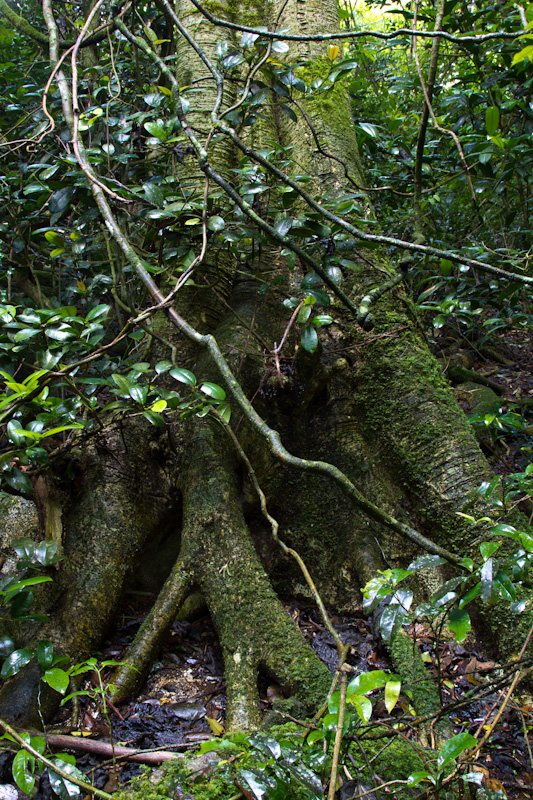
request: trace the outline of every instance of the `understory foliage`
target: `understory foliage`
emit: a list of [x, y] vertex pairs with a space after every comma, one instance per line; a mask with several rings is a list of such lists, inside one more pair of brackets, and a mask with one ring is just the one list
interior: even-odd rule
[[[507, 3], [322, 3], [189, 2], [83, 3], [6, 5], [0, 0], [1, 213], [0, 288], [0, 463], [4, 508], [16, 497], [37, 504], [41, 542], [19, 537], [3, 545], [14, 567], [0, 582], [5, 630], [0, 641], [1, 678], [8, 682], [35, 665], [38, 683], [68, 702], [70, 679], [95, 670], [104, 707], [103, 667], [116, 667], [113, 690], [127, 694], [146, 671], [174, 614], [193, 587], [201, 589], [222, 641], [229, 691], [229, 728], [257, 727], [257, 669], [276, 675], [287, 694], [299, 694], [316, 707], [330, 689], [321, 713], [294, 729], [228, 734], [204, 747], [226, 762], [212, 797], [297, 798], [332, 798], [344, 779], [355, 797], [366, 796], [382, 779], [403, 798], [426, 791], [440, 797], [482, 783], [467, 758], [482, 742], [466, 730], [451, 732], [441, 707], [419, 707], [423, 677], [376, 670], [352, 676], [346, 649], [324, 609], [320, 591], [344, 604], [348, 584], [393, 654], [422, 623], [439, 644], [445, 637], [461, 643], [493, 613], [508, 621], [527, 615], [533, 540], [521, 511], [530, 512], [532, 489], [530, 399], [520, 395], [471, 409], [471, 428], [463, 421], [429, 348], [450, 376], [456, 352], [495, 353], [508, 333], [521, 337], [531, 328], [533, 132], [533, 7]], [[176, 566], [124, 665], [88, 659], [118, 610], [112, 608], [74, 667], [68, 647], [51, 626], [40, 639], [36, 629], [55, 611], [77, 562], [68, 531], [87, 530], [92, 486], [105, 515], [115, 480], [137, 509], [113, 507], [105, 530], [135, 530], [138, 539], [116, 557], [137, 559], [149, 533], [181, 516]], [[284, 557], [295, 562], [291, 583], [317, 604], [340, 654], [335, 680], [288, 628], [283, 610], [273, 610]], [[396, 380], [417, 383], [408, 411], [431, 389], [454, 425], [430, 435], [431, 419], [418, 417], [420, 464], [404, 455], [411, 422], [384, 408]], [[25, 734], [13, 769], [20, 789], [32, 792], [37, 761], [24, 742], [42, 755], [45, 741]], [[339, 489], [360, 515], [354, 523], [339, 501], [339, 534], [320, 530], [320, 516], [331, 522], [334, 500], [307, 476], [316, 474]], [[518, 663], [484, 683], [472, 700], [518, 683], [529, 640], [520, 640]], [[395, 747], [408, 750], [404, 775], [380, 775], [382, 730]], [[491, 479], [471, 432], [490, 455], [513, 451], [510, 475]], [[439, 453], [444, 466], [456, 437], [465, 480], [452, 464], [434, 479], [421, 462]], [[61, 759], [53, 788], [63, 798], [75, 796], [76, 768]], [[288, 504], [274, 459], [304, 474]], [[151, 793], [159, 798], [195, 783], [179, 771]], [[354, 528], [362, 532], [353, 567], [338, 539]], [[405, 553], [377, 542], [382, 531], [404, 536]], [[251, 643], [248, 651], [230, 621], [237, 612]], [[412, 720], [425, 732], [423, 745], [411, 742]], [[377, 346], [382, 370], [363, 354], [369, 345]], [[318, 592], [307, 557], [324, 570]], [[376, 723], [373, 715], [378, 698], [389, 717]], [[286, 541], [271, 513], [289, 521]], [[118, 602], [123, 588], [118, 580], [108, 595]]]

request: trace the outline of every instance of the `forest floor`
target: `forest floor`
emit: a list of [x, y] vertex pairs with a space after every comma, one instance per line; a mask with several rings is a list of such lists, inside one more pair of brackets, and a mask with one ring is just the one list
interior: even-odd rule
[[[92, 698], [82, 697], [75, 725], [70, 704], [61, 711], [53, 728], [63, 733], [120, 744], [135, 749], [161, 748], [183, 752], [197, 749], [200, 743], [223, 731], [226, 701], [224, 675], [221, 652], [208, 614], [191, 620], [174, 623], [159, 659], [154, 665], [140, 697], [117, 708], [110, 707], [111, 730], [101, 708]], [[425, 625], [418, 624], [410, 633], [414, 636], [428, 670], [440, 685], [443, 704], [449, 707], [449, 717], [456, 732], [465, 731], [479, 735], [491, 722], [501, 705], [505, 690], [495, 691], [464, 706], [460, 703], [468, 691], [484, 689], [498, 673], [499, 666], [485, 656], [472, 638], [460, 644], [448, 640], [437, 643], [434, 633]], [[475, 769], [484, 773], [485, 786], [513, 800], [533, 799], [533, 766], [531, 762], [533, 743], [533, 699], [519, 692], [507, 705], [494, 731], [477, 758]], [[506, 387], [500, 402], [504, 414], [510, 410], [531, 420], [526, 401], [533, 399], [533, 346], [526, 332], [518, 331], [500, 336], [498, 350], [515, 364], [505, 365], [476, 353], [473, 369], [489, 377]], [[358, 670], [391, 669], [386, 654], [368, 619], [362, 615], [348, 617], [332, 614], [332, 621], [344, 642], [350, 645], [348, 660]], [[493, 427], [489, 456], [497, 473], [506, 474], [522, 471], [530, 460], [533, 447], [533, 428]], [[287, 611], [321, 659], [334, 671], [337, 663], [337, 651], [316, 610], [307, 604], [293, 600], [286, 603]], [[120, 661], [155, 597], [144, 593], [131, 593], [128, 597], [120, 625], [99, 658]], [[119, 762], [116, 772], [112, 763], [77, 751], [76, 764], [96, 787], [112, 793], [141, 770], [139, 763]], [[259, 686], [262, 711], [267, 714], [281, 695], [280, 688], [263, 679]], [[8, 756], [0, 756], [0, 784], [9, 788], [12, 781]], [[401, 694], [394, 713], [405, 720], [409, 713], [409, 699]], [[33, 800], [49, 800], [51, 787], [42, 779]], [[374, 717], [390, 718], [382, 702], [374, 705]]]

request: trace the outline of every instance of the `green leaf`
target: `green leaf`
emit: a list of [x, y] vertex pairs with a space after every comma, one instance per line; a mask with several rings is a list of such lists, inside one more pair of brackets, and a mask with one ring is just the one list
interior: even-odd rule
[[70, 679], [69, 674], [60, 668], [55, 667], [45, 671], [42, 677], [42, 680], [58, 693], [64, 694], [68, 688]]
[[45, 236], [46, 240], [57, 247], [63, 247], [65, 242], [62, 236], [55, 231], [50, 230], [45, 232]]
[[41, 575], [19, 580], [13, 585], [8, 588], [7, 593], [8, 599], [18, 593], [23, 589], [33, 586], [52, 581], [52, 577]]
[[24, 666], [30, 662], [34, 655], [34, 650], [27, 648], [23, 648], [13, 652], [7, 657], [2, 666], [0, 673], [1, 678], [5, 680], [10, 677], [18, 673]]
[[40, 736], [32, 736], [30, 739], [30, 744], [36, 751], [42, 755], [44, 754], [46, 747], [46, 743], [44, 738]]
[[282, 752], [280, 744], [274, 737], [262, 732], [259, 732], [249, 735], [249, 741], [252, 746], [268, 756], [273, 756], [277, 761], [281, 756]]
[[226, 398], [226, 394], [222, 387], [216, 384], [209, 382], [205, 382], [200, 387], [200, 391], [201, 391], [208, 396], [217, 401], [224, 401]]
[[466, 750], [473, 747], [477, 744], [476, 738], [467, 732], [462, 732], [447, 741], [443, 746], [437, 757], [437, 766], [440, 771], [448, 764], [459, 756]]
[[489, 559], [496, 551], [500, 547], [500, 543], [492, 542], [484, 542], [480, 544], [480, 550], [483, 560]]
[[351, 698], [356, 695], [363, 695], [385, 685], [389, 679], [390, 676], [381, 670], [370, 670], [372, 671], [362, 673], [352, 680], [347, 687], [347, 698]]
[[[74, 800], [80, 796], [80, 789], [76, 785], [54, 773], [51, 769], [47, 770], [52, 790], [63, 800]], [[72, 764], [56, 757], [55, 761], [58, 767], [79, 780], [85, 781], [85, 776]]]
[[317, 284], [321, 282], [320, 276], [316, 272], [312, 271], [305, 275], [301, 282], [301, 288], [306, 290]]
[[357, 695], [354, 695], [350, 702], [351, 704], [355, 706], [357, 712], [360, 718], [365, 724], [368, 723], [372, 713], [372, 704], [370, 700], [366, 697]]
[[150, 423], [157, 427], [161, 427], [165, 425], [165, 421], [161, 414], [149, 409], [144, 409], [141, 415], [146, 418]]
[[489, 136], [494, 136], [499, 126], [500, 120], [500, 112], [498, 106], [491, 106], [486, 109], [485, 116], [485, 121], [487, 132]]
[[100, 304], [90, 310], [86, 317], [86, 322], [89, 322], [95, 319], [107, 316], [110, 310], [110, 306], [106, 304]]
[[115, 383], [118, 387], [121, 394], [129, 394], [130, 390], [132, 386], [131, 382], [125, 377], [119, 374], [115, 373], [112, 374], [112, 378]]
[[384, 700], [385, 698], [385, 705], [388, 712], [390, 714], [394, 708], [398, 700], [401, 689], [401, 680], [389, 680], [385, 685]]
[[173, 365], [171, 361], [165, 360], [158, 362], [155, 366], [155, 371], [157, 375], [158, 375], [172, 369]]
[[169, 372], [170, 376], [177, 380], [181, 382], [192, 386], [196, 386], [196, 379], [193, 373], [188, 370], [181, 368], [174, 368]]
[[451, 611], [448, 617], [448, 626], [454, 636], [455, 641], [459, 643], [463, 641], [468, 635], [471, 629], [471, 623], [469, 615], [464, 609], [457, 608]]
[[299, 324], [305, 324], [308, 320], [311, 314], [312, 310], [311, 305], [305, 305], [300, 309], [297, 320]]
[[138, 385], [134, 385], [130, 387], [129, 394], [132, 399], [137, 403], [141, 405], [145, 404], [147, 399], [148, 391], [147, 387]]
[[303, 785], [307, 791], [306, 794], [315, 800], [323, 800], [324, 794], [321, 781], [317, 775], [308, 767], [302, 764], [296, 763], [292, 763], [287, 760], [283, 762], [286, 769], [292, 777], [296, 779], [299, 783]]
[[519, 63], [523, 62], [527, 57], [533, 64], [533, 45], [528, 45], [520, 51], [514, 55], [512, 65], [514, 66]]
[[440, 267], [441, 273], [443, 277], [448, 277], [452, 270], [453, 266], [453, 262], [448, 259], [441, 258], [440, 263]]
[[44, 330], [47, 337], [57, 341], [63, 342], [68, 340], [74, 337], [75, 333], [71, 327], [67, 325], [62, 325], [58, 327], [48, 327]]
[[17, 332], [14, 337], [14, 341], [18, 343], [19, 342], [24, 341], [35, 336], [40, 333], [40, 329], [36, 328], [25, 328], [18, 331]]
[[168, 137], [167, 131], [163, 125], [153, 122], [145, 122], [144, 125], [145, 130], [152, 136], [162, 141], [166, 141]]
[[500, 569], [497, 573], [493, 581], [493, 590], [497, 595], [507, 602], [511, 603], [516, 600], [516, 589], [509, 576], [505, 571]]
[[22, 748], [15, 756], [13, 760], [12, 769], [13, 777], [17, 785], [22, 791], [28, 795], [32, 794], [35, 782], [35, 778], [33, 772], [35, 765], [35, 757]]
[[397, 603], [391, 603], [384, 609], [380, 622], [380, 632], [383, 639], [386, 643], [391, 642], [397, 634], [406, 616], [407, 612], [403, 607], [403, 606]]
[[291, 228], [295, 220], [291, 217], [283, 217], [279, 221], [274, 224], [274, 229], [278, 234], [282, 236], [286, 236], [286, 235]]
[[333, 318], [328, 315], [316, 315], [312, 320], [312, 324], [318, 327], [327, 326], [333, 323]]
[[33, 486], [29, 477], [16, 467], [10, 467], [4, 471], [3, 475], [5, 480], [13, 489], [26, 495], [33, 495]]
[[242, 785], [247, 786], [249, 790], [252, 794], [255, 800], [263, 800], [269, 790], [274, 788], [273, 784], [274, 782], [272, 778], [261, 772], [256, 772], [249, 769], [240, 769], [237, 773], [238, 786]]
[[327, 307], [330, 305], [330, 301], [329, 297], [325, 291], [317, 289], [312, 288], [307, 290], [308, 295], [313, 296], [318, 304]]
[[210, 217], [207, 223], [207, 228], [212, 231], [218, 232], [224, 229], [226, 225], [225, 220], [220, 216], [217, 215]]
[[74, 195], [75, 189], [71, 186], [67, 186], [53, 193], [49, 200], [49, 210], [52, 215], [58, 215], [63, 213], [69, 206]]
[[442, 564], [446, 563], [444, 559], [437, 555], [426, 555], [418, 558], [409, 565], [409, 570], [413, 570], [415, 571], [429, 568], [433, 568]]
[[292, 121], [296, 123], [298, 122], [298, 118], [296, 114], [292, 108], [286, 104], [282, 103], [281, 102], [280, 106], [282, 110], [288, 118]]
[[37, 646], [36, 652], [39, 665], [42, 669], [47, 669], [52, 664], [53, 660], [53, 642], [46, 640], [41, 640]]
[[150, 406], [150, 410], [159, 413], [166, 409], [167, 405], [167, 401], [164, 399], [159, 399]]
[[16, 420], [10, 420], [7, 425], [7, 431], [9, 439], [17, 446], [25, 445], [26, 441], [26, 438], [20, 421], [15, 419]]
[[301, 345], [303, 349], [310, 353], [314, 353], [317, 349], [318, 345], [318, 337], [317, 333], [315, 329], [312, 325], [308, 325], [302, 333], [301, 340]]
[[57, 556], [58, 542], [53, 540], [43, 540], [35, 546], [34, 552], [34, 556], [37, 561], [44, 566], [48, 566], [55, 563], [59, 560]]
[[417, 771], [410, 774], [407, 779], [407, 786], [414, 786], [418, 784], [424, 780], [428, 780], [434, 783], [433, 776], [429, 772], [425, 770]]
[[5, 658], [13, 652], [15, 648], [15, 644], [11, 638], [4, 635], [0, 635], [0, 658]]
[[229, 424], [231, 416], [231, 406], [227, 403], [223, 403], [218, 406], [217, 410], [225, 422]]

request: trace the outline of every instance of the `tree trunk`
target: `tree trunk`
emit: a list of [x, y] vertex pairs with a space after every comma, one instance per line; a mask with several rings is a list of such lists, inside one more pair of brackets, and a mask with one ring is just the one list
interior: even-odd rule
[[[187, 594], [195, 588], [202, 593], [221, 641], [228, 689], [228, 726], [249, 729], [260, 724], [256, 675], [262, 670], [311, 707], [317, 707], [329, 688], [331, 676], [292, 624], [277, 595], [292, 592], [314, 598], [294, 559], [274, 541], [247, 467], [222, 426], [209, 418], [169, 419], [163, 429], [129, 420], [116, 431], [97, 436], [76, 454], [81, 481], [63, 500], [64, 555], [51, 593], [44, 598], [52, 620], [36, 638], [51, 638], [58, 650], [77, 660], [90, 654], [103, 641], [140, 558], [154, 536], [169, 531], [175, 560], [158, 600], [116, 677], [119, 695], [133, 692]], [[308, 267], [298, 262], [290, 272], [285, 256], [265, 245], [250, 269], [212, 241], [204, 266], [195, 275], [195, 287], [182, 287], [174, 306], [205, 333], [213, 333], [228, 363], [261, 417], [280, 434], [285, 447], [298, 458], [334, 463], [373, 504], [459, 556], [473, 553], [480, 534], [457, 516], [470, 495], [489, 474], [487, 464], [430, 350], [410, 299], [398, 283], [372, 305], [373, 329], [365, 330], [329, 285], [333, 324], [319, 330], [319, 346], [313, 354], [302, 348], [294, 324], [280, 353], [274, 344], [282, 341], [291, 313], [282, 305], [288, 289], [296, 291]], [[348, 610], [359, 608], [363, 583], [387, 566], [405, 566], [420, 550], [351, 503], [336, 483], [313, 471], [295, 471], [275, 460], [266, 442], [233, 401], [231, 424], [266, 496], [269, 513], [279, 522], [281, 539], [303, 558], [325, 603]], [[276, 134], [293, 158], [287, 173], [308, 172], [326, 201], [363, 182], [345, 89], [339, 82], [330, 92], [301, 103], [307, 116], [294, 124], [282, 120], [280, 107], [273, 108]], [[198, 379], [223, 383], [210, 357], [176, 331], [160, 310], [154, 328], [153, 363], [170, 355], [165, 343], [172, 344], [177, 365], [192, 370]], [[356, 249], [341, 288], [356, 307], [371, 288], [384, 287], [396, 274], [384, 250]], [[31, 667], [6, 683], [0, 693], [0, 715], [35, 725], [38, 670]], [[336, 1], [289, 2], [281, 21], [294, 33], [334, 32], [338, 24]], [[296, 73], [307, 82], [326, 75], [330, 67], [324, 46], [304, 43], [289, 53], [309, 62]], [[217, 31], [183, 0], [179, 18], [200, 32], [206, 53], [213, 58]], [[177, 46], [180, 84], [205, 79], [198, 56], [187, 59], [184, 39]], [[224, 180], [230, 180], [237, 156], [226, 136], [213, 161]], [[208, 132], [213, 94], [206, 91], [191, 123], [197, 135]], [[485, 632], [509, 623], [504, 611], [491, 609], [490, 619], [479, 623]], [[374, 212], [362, 192], [358, 212], [363, 230], [369, 229]], [[508, 656], [517, 641], [503, 636], [494, 651]], [[200, 171], [196, 164], [183, 166], [182, 179], [192, 181]], [[257, 20], [258, 9], [250, 2], [247, 19]], [[50, 715], [53, 703], [46, 701], [42, 711]], [[257, 292], [260, 284], [269, 284], [267, 293]]]

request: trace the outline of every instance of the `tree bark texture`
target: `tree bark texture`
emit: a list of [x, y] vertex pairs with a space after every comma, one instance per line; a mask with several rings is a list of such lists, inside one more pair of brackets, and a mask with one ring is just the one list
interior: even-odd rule
[[[228, 691], [228, 727], [251, 729], [260, 724], [256, 675], [261, 671], [276, 679], [283, 689], [315, 708], [327, 692], [332, 677], [292, 624], [277, 595], [291, 591], [309, 597], [311, 593], [297, 566], [276, 546], [249, 477], [223, 428], [211, 419], [169, 420], [164, 430], [130, 421], [75, 453], [79, 481], [63, 490], [64, 556], [51, 592], [43, 597], [52, 620], [36, 638], [51, 638], [59, 650], [80, 661], [102, 643], [145, 550], [167, 535], [176, 565], [164, 569], [166, 584], [115, 679], [119, 695], [133, 691], [155, 657], [167, 629], [189, 592], [201, 591], [222, 645]], [[319, 331], [319, 347], [313, 355], [302, 349], [293, 327], [277, 364], [274, 343], [282, 341], [290, 315], [282, 301], [307, 271], [300, 263], [290, 272], [283, 257], [272, 248], [264, 248], [250, 271], [222, 250], [210, 249], [193, 285], [180, 289], [175, 307], [204, 332], [213, 333], [228, 362], [259, 414], [280, 433], [286, 448], [299, 457], [328, 461], [339, 467], [371, 502], [460, 556], [473, 553], [480, 535], [457, 516], [469, 496], [489, 474], [487, 464], [428, 344], [410, 299], [399, 285], [384, 294], [372, 308], [374, 329], [363, 331], [347, 308], [330, 292], [332, 325]], [[234, 405], [231, 423], [266, 495], [269, 512], [279, 521], [281, 538], [302, 556], [325, 602], [348, 611], [360, 605], [360, 587], [381, 568], [407, 565], [417, 549], [352, 506], [337, 486], [317, 474], [292, 471], [274, 460], [266, 445]], [[329, 93], [301, 103], [307, 116], [292, 125], [274, 106], [274, 136], [292, 151], [290, 172], [308, 171], [325, 201], [364, 185], [346, 91], [340, 82]], [[355, 248], [342, 288], [355, 303], [396, 275], [385, 251]], [[180, 336], [160, 311], [156, 320], [152, 358], [169, 357], [163, 339], [174, 345], [177, 365], [192, 370], [199, 380], [221, 381], [211, 360]], [[288, 3], [279, 21], [296, 34], [335, 31], [339, 21], [334, 0], [308, 0]], [[39, 673], [32, 667], [6, 683], [0, 692], [0, 716], [35, 725]], [[176, 13], [212, 59], [219, 34], [187, 0], [178, 0]], [[206, 78], [205, 64], [179, 39], [176, 67], [180, 86]], [[302, 44], [290, 54], [310, 61], [297, 72], [307, 83], [329, 70], [323, 46]], [[480, 625], [494, 634], [495, 651], [508, 656], [518, 640], [497, 637], [498, 627], [510, 621], [503, 610], [493, 609]], [[216, 144], [213, 164], [228, 181], [239, 158], [226, 137]], [[213, 88], [199, 94], [191, 124], [198, 133], [209, 133]], [[264, 7], [242, 2], [237, 13], [230, 3], [216, 4], [216, 11], [257, 25]], [[375, 218], [367, 196], [360, 190], [358, 223], [364, 231]], [[179, 167], [184, 183], [199, 182], [199, 166], [191, 162]], [[271, 23], [282, 5], [266, 4], [266, 23]], [[249, 135], [255, 144], [267, 135], [260, 126]], [[257, 291], [263, 281], [271, 286], [266, 294]], [[53, 711], [47, 698], [44, 714]]]

